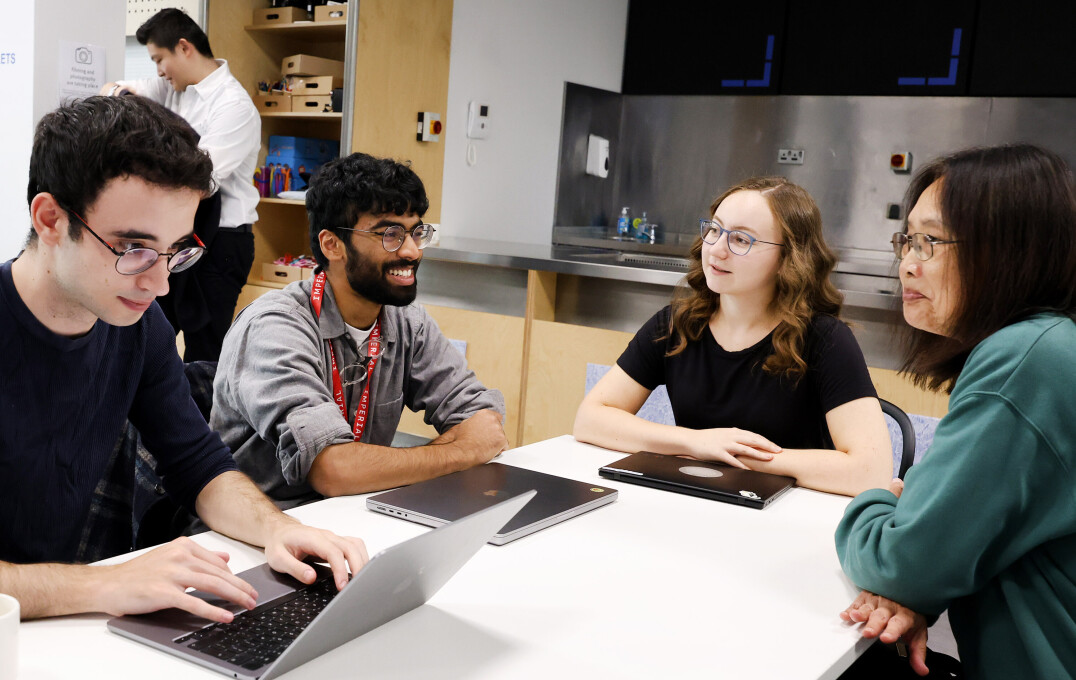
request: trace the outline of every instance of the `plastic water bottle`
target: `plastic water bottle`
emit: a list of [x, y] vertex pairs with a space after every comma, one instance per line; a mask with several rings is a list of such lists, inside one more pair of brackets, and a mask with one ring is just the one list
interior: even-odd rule
[[631, 222], [630, 207], [623, 207], [617, 222], [617, 235], [621, 237], [630, 237], [631, 231]]
[[643, 241], [649, 238], [648, 232], [649, 224], [646, 211], [643, 211], [641, 218], [636, 218], [633, 222], [633, 234], [638, 241]]

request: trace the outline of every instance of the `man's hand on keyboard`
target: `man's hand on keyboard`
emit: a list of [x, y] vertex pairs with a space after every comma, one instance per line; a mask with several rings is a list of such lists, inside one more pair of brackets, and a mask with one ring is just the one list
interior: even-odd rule
[[100, 599], [94, 606], [86, 607], [87, 611], [101, 611], [114, 615], [147, 613], [170, 607], [175, 607], [214, 621], [229, 622], [234, 618], [231, 612], [214, 606], [185, 592], [189, 587], [218, 596], [248, 609], [253, 609], [256, 604], [257, 593], [252, 586], [232, 574], [227, 564], [229, 557], [226, 553], [210, 551], [184, 536], [124, 563], [101, 568], [102, 587], [94, 590]]
[[279, 523], [271, 533], [265, 547], [265, 553], [269, 564], [274, 570], [286, 573], [308, 585], [316, 579], [316, 571], [302, 560], [311, 556], [327, 562], [332, 569], [337, 589], [342, 589], [348, 582], [348, 566], [353, 573], [362, 568], [369, 560], [364, 542], [360, 538], [339, 536], [329, 531], [307, 526], [293, 520]]

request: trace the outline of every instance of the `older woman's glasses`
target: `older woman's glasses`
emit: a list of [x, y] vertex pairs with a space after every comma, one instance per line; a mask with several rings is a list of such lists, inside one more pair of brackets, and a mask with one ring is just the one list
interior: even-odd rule
[[74, 215], [91, 234], [117, 257], [115, 267], [118, 273], [125, 275], [134, 275], [144, 272], [153, 267], [159, 257], [164, 257], [168, 260], [166, 265], [169, 272], [181, 272], [193, 266], [205, 252], [206, 248], [204, 244], [195, 234], [191, 235], [197, 245], [183, 248], [173, 253], [162, 253], [150, 248], [140, 247], [129, 248], [123, 251], [119, 251], [97, 234], [83, 218], [73, 211], [67, 210], [69, 214]]
[[934, 245], [960, 243], [956, 240], [945, 240], [923, 233], [916, 233], [911, 235], [901, 232], [893, 233], [891, 242], [895, 256], [899, 259], [903, 259], [911, 248], [919, 260], [924, 261], [928, 260], [934, 255]]
[[372, 230], [363, 230], [352, 228], [340, 228], [345, 230], [381, 236], [384, 249], [389, 252], [395, 252], [402, 247], [405, 237], [409, 234], [414, 241], [418, 249], [424, 249], [432, 240], [435, 230], [431, 224], [420, 223], [408, 230], [399, 225], [393, 225], [386, 228], [383, 232], [376, 228]]
[[710, 245], [716, 245], [722, 236], [727, 234], [727, 242], [730, 252], [737, 255], [746, 255], [756, 242], [783, 247], [784, 244], [775, 243], [761, 240], [745, 232], [738, 230], [727, 230], [718, 222], [704, 219], [700, 219], [699, 224], [700, 235], [703, 241]]

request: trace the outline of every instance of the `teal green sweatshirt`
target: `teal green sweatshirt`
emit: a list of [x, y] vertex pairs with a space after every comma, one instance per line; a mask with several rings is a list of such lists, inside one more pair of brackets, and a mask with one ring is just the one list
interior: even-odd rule
[[1065, 316], [1041, 315], [1002, 329], [979, 344], [971, 353], [951, 395], [949, 413], [940, 421], [933, 443], [920, 462], [907, 473], [901, 499], [884, 490], [869, 490], [852, 500], [836, 532], [836, 547], [844, 570], [857, 586], [884, 596], [929, 616], [948, 610], [962, 663], [969, 678], [1050, 679], [1076, 677], [1076, 324]]

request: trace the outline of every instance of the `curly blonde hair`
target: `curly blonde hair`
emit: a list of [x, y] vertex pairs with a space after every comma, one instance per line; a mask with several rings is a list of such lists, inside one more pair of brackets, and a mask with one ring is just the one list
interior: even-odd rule
[[[726, 197], [740, 191], [759, 191], [767, 201], [781, 233], [784, 244], [776, 277], [776, 288], [771, 307], [779, 319], [772, 341], [774, 351], [763, 363], [763, 371], [798, 382], [806, 372], [807, 365], [803, 355], [807, 327], [814, 315], [823, 314], [838, 317], [843, 297], [829, 279], [837, 258], [824, 241], [820, 211], [806, 190], [782, 177], [765, 176], [748, 179], [728, 189], [713, 202], [710, 208], [711, 216]], [[676, 335], [676, 344], [667, 354], [671, 356], [684, 352], [689, 342], [699, 341], [719, 307], [721, 297], [708, 288], [702, 266], [702, 238], [697, 236], [690, 250], [690, 264], [685, 286], [678, 286], [672, 301], [669, 337]]]

